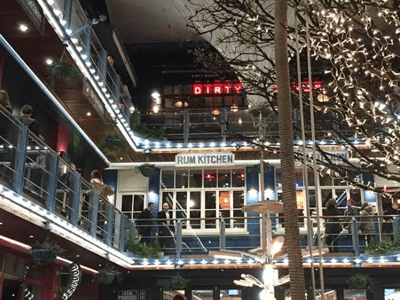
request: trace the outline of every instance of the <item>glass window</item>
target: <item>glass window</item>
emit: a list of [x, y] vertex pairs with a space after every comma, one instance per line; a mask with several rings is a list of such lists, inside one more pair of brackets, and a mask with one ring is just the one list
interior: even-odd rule
[[[243, 213], [242, 208], [244, 205], [244, 192], [242, 191], [233, 191], [233, 217], [244, 217], [244, 211]], [[232, 220], [232, 224], [233, 228], [244, 228], [245, 226], [244, 227], [245, 222], [244, 219], [239, 219], [237, 220]]]
[[202, 170], [190, 170], [190, 188], [201, 188], [202, 186], [203, 173]]
[[167, 85], [169, 86], [164, 86], [164, 95], [172, 95], [173, 93], [173, 86], [171, 85]]
[[241, 290], [235, 289], [231, 289], [227, 290], [220, 290], [220, 300], [241, 300], [242, 298], [241, 294], [242, 296]]
[[174, 188], [174, 171], [172, 170], [163, 170], [162, 173], [162, 188]]
[[188, 179], [189, 171], [187, 170], [177, 170], [176, 173], [176, 188], [181, 188], [183, 189], [188, 188]]
[[165, 108], [174, 108], [174, 100], [170, 98], [165, 98]]
[[244, 187], [245, 185], [245, 173], [244, 169], [233, 169], [232, 172], [232, 187]]
[[[212, 191], [206, 191], [205, 194], [205, 217], [208, 218], [215, 218], [216, 216], [216, 192]], [[216, 228], [216, 221], [214, 220], [206, 220], [205, 223], [205, 228]]]
[[[189, 205], [190, 217], [191, 219], [196, 218], [201, 218], [201, 192], [190, 192]], [[201, 220], [190, 220], [190, 225], [192, 229], [200, 229], [201, 227]]]
[[205, 170], [204, 173], [204, 187], [209, 188], [215, 188], [217, 185], [217, 174], [216, 170]]
[[321, 190], [321, 195], [322, 207], [324, 208], [329, 199], [333, 198], [332, 189], [329, 189], [325, 190]]
[[210, 300], [214, 299], [213, 296], [213, 290], [192, 290], [192, 299], [201, 300]]
[[344, 294], [344, 299], [347, 300], [366, 300], [366, 293], [365, 289], [345, 289], [343, 290]]
[[127, 219], [134, 219], [138, 217], [143, 210], [144, 209], [145, 201], [145, 195], [143, 194], [131, 194], [127, 195], [122, 195], [121, 211], [129, 218]]
[[332, 181], [332, 177], [329, 175], [325, 173], [321, 173], [323, 174], [320, 174], [319, 179], [320, 177], [320, 186], [331, 186], [333, 185]]
[[226, 170], [220, 169], [218, 171], [218, 187], [226, 188], [231, 186], [231, 174], [230, 170]]

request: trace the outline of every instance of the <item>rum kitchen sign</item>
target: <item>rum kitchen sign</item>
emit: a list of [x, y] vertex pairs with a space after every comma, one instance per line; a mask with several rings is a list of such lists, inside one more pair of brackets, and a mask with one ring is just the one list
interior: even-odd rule
[[175, 167], [183, 167], [204, 166], [212, 166], [223, 165], [223, 166], [230, 165], [234, 165], [235, 161], [234, 154], [228, 151], [221, 151], [223, 152], [195, 153], [181, 153], [175, 156]]

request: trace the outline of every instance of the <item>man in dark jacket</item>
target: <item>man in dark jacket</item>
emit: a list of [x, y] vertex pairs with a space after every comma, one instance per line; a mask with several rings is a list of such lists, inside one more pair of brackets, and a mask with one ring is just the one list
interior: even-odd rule
[[158, 221], [159, 227], [159, 231], [158, 233], [160, 244], [165, 250], [165, 253], [172, 252], [173, 252], [174, 241], [173, 240], [174, 225], [172, 220], [173, 216], [171, 211], [169, 211], [170, 207], [168, 203], [163, 203], [163, 210], [159, 212], [158, 211], [157, 218], [160, 219], [168, 219], [166, 220]]
[[152, 243], [151, 242], [151, 236], [153, 221], [153, 217], [151, 213], [154, 208], [154, 203], [148, 203], [148, 206], [141, 213], [138, 218], [139, 219], [137, 223], [139, 225], [138, 228], [140, 235], [141, 233], [142, 239], [141, 237], [141, 242], [148, 244]]

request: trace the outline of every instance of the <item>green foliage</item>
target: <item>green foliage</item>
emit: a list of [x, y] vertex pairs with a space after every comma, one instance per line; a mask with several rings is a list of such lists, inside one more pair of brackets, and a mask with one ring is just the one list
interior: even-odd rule
[[115, 278], [119, 283], [122, 281], [122, 276], [121, 272], [112, 267], [111, 267], [108, 265], [107, 264], [104, 268], [100, 269], [99, 270], [95, 277], [99, 282], [103, 282], [109, 280], [111, 276], [112, 280], [111, 281]]
[[49, 66], [46, 71], [46, 77], [48, 81], [49, 81], [51, 85], [54, 85], [55, 78], [59, 77], [70, 78], [80, 78], [82, 75], [78, 67], [77, 67], [72, 59], [68, 60], [67, 60], [54, 63]]
[[351, 276], [346, 279], [346, 282], [349, 287], [353, 289], [361, 288], [365, 288], [366, 286], [370, 286], [374, 284], [374, 282], [370, 276], [368, 275], [356, 274], [358, 275]]
[[105, 137], [102, 143], [101, 142], [101, 146], [106, 152], [117, 151], [121, 151], [121, 152], [125, 151], [128, 146], [125, 140], [122, 139], [118, 136], [117, 135], [113, 136], [114, 135], [110, 135], [106, 137]]
[[49, 250], [57, 253], [57, 255], [59, 255], [63, 254], [65, 250], [58, 245], [56, 241], [52, 240], [51, 241], [49, 237], [46, 237], [45, 241], [41, 242], [37, 241], [35, 243], [32, 247], [32, 250], [43, 249]]
[[397, 235], [395, 239], [393, 241], [390, 239], [377, 243], [375, 241], [372, 237], [370, 241], [370, 242], [366, 248], [365, 249], [366, 253], [373, 255], [381, 255], [390, 253], [396, 251], [400, 251], [400, 235]]
[[171, 278], [170, 282], [166, 287], [165, 285], [164, 290], [180, 290], [184, 289], [188, 286], [190, 281], [186, 279], [185, 279], [178, 274], [178, 275], [175, 276]]
[[140, 239], [136, 238], [131, 238], [128, 245], [127, 250], [132, 253], [138, 255], [139, 255], [144, 258], [151, 257], [156, 258], [160, 258], [160, 252], [162, 252], [162, 249], [158, 240], [157, 238], [153, 243], [153, 244], [148, 245], [140, 242]]
[[165, 140], [165, 128], [164, 126], [156, 127], [155, 126], [149, 127], [145, 124], [140, 124], [139, 117], [139, 116], [136, 111], [131, 117], [131, 129], [139, 134], [144, 137], [161, 140]]
[[137, 173], [141, 173], [143, 169], [149, 168], [151, 169], [155, 169], [155, 165], [153, 164], [149, 164], [145, 163], [147, 164], [143, 164], [135, 167], [135, 172]]
[[[249, 169], [250, 174], [251, 173], [259, 173], [260, 171], [260, 165], [258, 164], [253, 166]], [[270, 170], [271, 166], [268, 163], [264, 162], [264, 172], [266, 173]]]

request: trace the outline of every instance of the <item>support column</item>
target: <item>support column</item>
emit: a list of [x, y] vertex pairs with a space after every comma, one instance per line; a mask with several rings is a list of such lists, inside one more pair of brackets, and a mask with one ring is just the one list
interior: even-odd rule
[[54, 300], [54, 298], [58, 290], [59, 284], [59, 266], [55, 264], [50, 264], [52, 265], [47, 266], [45, 274], [45, 279], [43, 287], [43, 300]]
[[2, 296], [4, 281], [4, 273], [2, 272], [0, 272], [0, 300], [2, 300]]

